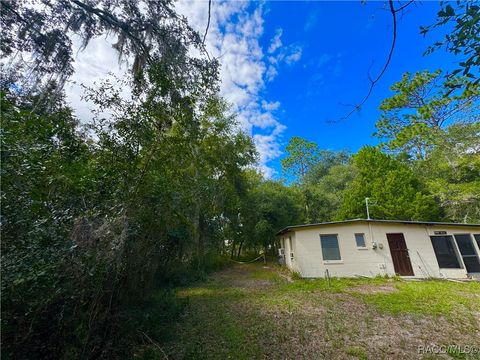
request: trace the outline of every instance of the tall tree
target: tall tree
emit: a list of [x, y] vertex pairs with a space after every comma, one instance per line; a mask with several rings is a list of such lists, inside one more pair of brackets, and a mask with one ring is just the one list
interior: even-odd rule
[[307, 222], [311, 221], [309, 211], [310, 202], [308, 190], [305, 185], [305, 177], [310, 170], [311, 167], [318, 161], [319, 155], [319, 150], [317, 146], [314, 142], [310, 142], [300, 137], [291, 137], [286, 148], [286, 157], [281, 161], [283, 173], [294, 178], [301, 187], [305, 212], [305, 221]]
[[338, 164], [330, 167], [325, 175], [321, 177], [313, 184], [309, 185], [309, 193], [311, 197], [311, 217], [313, 222], [318, 222], [333, 221], [343, 202], [344, 192], [350, 183], [356, 176], [356, 168], [349, 164]]
[[427, 71], [418, 72], [413, 75], [405, 73], [400, 81], [394, 84], [391, 88], [394, 92], [393, 96], [384, 100], [379, 108], [382, 112], [380, 120], [376, 124], [377, 131], [374, 135], [386, 141], [383, 144], [387, 150], [398, 152], [405, 152], [414, 158], [421, 159], [425, 158], [432, 146], [434, 138], [439, 135], [446, 126], [456, 123], [465, 123], [477, 121], [480, 113], [480, 87], [472, 86], [466, 91], [455, 91], [454, 85], [469, 82], [464, 78], [453, 78], [446, 81], [441, 77], [441, 70], [432, 73]]
[[251, 175], [249, 178], [251, 189], [248, 195], [248, 207], [244, 209], [242, 216], [243, 225], [242, 230], [243, 241], [250, 249], [261, 248], [267, 253], [269, 249], [274, 251], [276, 240], [275, 233], [288, 225], [302, 223], [303, 217], [302, 204], [298, 202], [299, 194], [298, 188], [286, 186], [280, 182], [271, 180], [262, 179], [257, 176]]
[[300, 137], [295, 136], [290, 139], [286, 147], [286, 157], [281, 161], [283, 172], [291, 176], [301, 183], [311, 167], [316, 163], [319, 156], [319, 150], [317, 146], [314, 142], [310, 142]]
[[[149, 0], [132, 1], [112, 0], [87, 1], [83, 0], [56, 0], [52, 1], [36, 0], [24, 2], [1, 0], [1, 20], [4, 30], [1, 37], [1, 46], [2, 56], [13, 56], [12, 61], [20, 61], [19, 65], [32, 71], [38, 77], [56, 75], [57, 79], [64, 80], [73, 73], [73, 35], [80, 37], [82, 51], [92, 39], [106, 35], [116, 37], [113, 47], [119, 53], [119, 59], [130, 60], [132, 73], [138, 81], [142, 80], [144, 72], [154, 64], [163, 68], [170, 81], [182, 77], [187, 78], [195, 72], [199, 75], [204, 71], [215, 70], [215, 62], [193, 58], [189, 52], [190, 47], [195, 47], [207, 56], [200, 35], [191, 29], [186, 20], [175, 12], [172, 1], [166, 0], [161, 1]], [[24, 61], [21, 54], [30, 53], [35, 55], [31, 61]]]
[[308, 169], [305, 175], [304, 179], [305, 183], [310, 184], [315, 184], [319, 182], [323, 177], [327, 175], [332, 167], [339, 165], [347, 165], [350, 158], [350, 154], [344, 150], [340, 151], [322, 150], [324, 149], [318, 151], [318, 154], [315, 160], [312, 164]]
[[426, 184], [431, 193], [436, 194], [445, 213], [445, 218], [451, 221], [464, 222], [480, 222], [480, 122], [457, 124], [449, 126], [445, 132], [441, 132], [434, 140], [434, 145], [429, 156], [424, 161], [414, 162], [413, 168], [418, 177]]
[[372, 147], [363, 147], [353, 158], [353, 163], [357, 170], [358, 175], [348, 186], [344, 194], [344, 200], [337, 217], [341, 219], [360, 218], [366, 218], [365, 198], [371, 198], [370, 214], [372, 218], [381, 219], [426, 220], [440, 220], [440, 209], [432, 196], [428, 194], [414, 174], [406, 165]]
[[[205, 259], [208, 253], [219, 254], [224, 250], [224, 220], [234, 217], [232, 209], [241, 195], [241, 178], [245, 168], [253, 165], [255, 152], [251, 138], [236, 130], [235, 119], [226, 115], [226, 106], [218, 96], [218, 64], [208, 59], [198, 35], [189, 28], [185, 20], [174, 12], [171, 2], [139, 1], [38, 1], [29, 2], [2, 1], [2, 23], [8, 30], [2, 33], [2, 52], [12, 60], [20, 60], [25, 53], [32, 52], [33, 63], [20, 61], [13, 76], [2, 77], [2, 249], [2, 273], [11, 274], [2, 278], [2, 354], [7, 358], [101, 358], [124, 352], [126, 345], [112, 339], [124, 338], [126, 328], [119, 315], [125, 305], [143, 297], [153, 285], [186, 275], [196, 276], [206, 268]], [[116, 50], [133, 64], [129, 77], [118, 79], [118, 83], [103, 82], [97, 89], [87, 89], [86, 98], [97, 106], [89, 127], [81, 127], [63, 100], [62, 84], [71, 73], [71, 37], [78, 34], [85, 47], [92, 38], [111, 34], [117, 35]], [[131, 98], [121, 96], [121, 89], [127, 86], [133, 89]], [[194, 47], [204, 53], [197, 57], [192, 56]]]

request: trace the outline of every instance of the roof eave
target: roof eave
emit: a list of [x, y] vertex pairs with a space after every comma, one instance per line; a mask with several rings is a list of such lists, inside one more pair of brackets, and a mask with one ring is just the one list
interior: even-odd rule
[[414, 225], [441, 226], [469, 226], [480, 227], [480, 224], [455, 223], [443, 222], [420, 221], [398, 220], [371, 219], [347, 219], [349, 220], [327, 222], [319, 223], [306, 224], [296, 225], [289, 226], [282, 229], [275, 234], [277, 236], [284, 234], [291, 231], [295, 229], [300, 229], [306, 227], [311, 227], [327, 225], [342, 224], [356, 222], [361, 222], [384, 223], [397, 223]]

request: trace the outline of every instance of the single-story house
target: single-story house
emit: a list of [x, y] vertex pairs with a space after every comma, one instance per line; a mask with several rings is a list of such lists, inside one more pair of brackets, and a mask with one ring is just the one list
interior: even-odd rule
[[345, 277], [387, 275], [391, 276], [396, 275], [419, 278], [465, 278], [480, 275], [480, 224], [389, 220], [354, 219], [350, 220], [291, 226], [288, 226], [277, 233], [280, 243], [279, 253], [284, 257], [285, 265], [305, 278], [310, 278], [330, 276], [335, 277]]

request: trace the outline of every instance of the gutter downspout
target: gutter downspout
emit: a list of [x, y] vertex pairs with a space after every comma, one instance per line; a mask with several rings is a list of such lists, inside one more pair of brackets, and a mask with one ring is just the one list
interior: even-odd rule
[[375, 242], [374, 240], [372, 231], [371, 226], [371, 222], [367, 220], [369, 231], [370, 238], [371, 240], [372, 248], [375, 249], [373, 246]]

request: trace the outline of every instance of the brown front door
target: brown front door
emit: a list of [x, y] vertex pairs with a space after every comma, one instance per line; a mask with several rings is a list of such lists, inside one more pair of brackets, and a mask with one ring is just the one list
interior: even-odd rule
[[412, 276], [414, 275], [408, 252], [406, 245], [405, 240], [403, 233], [396, 233], [392, 234], [387, 234], [387, 237], [394, 266], [395, 272], [402, 276]]

